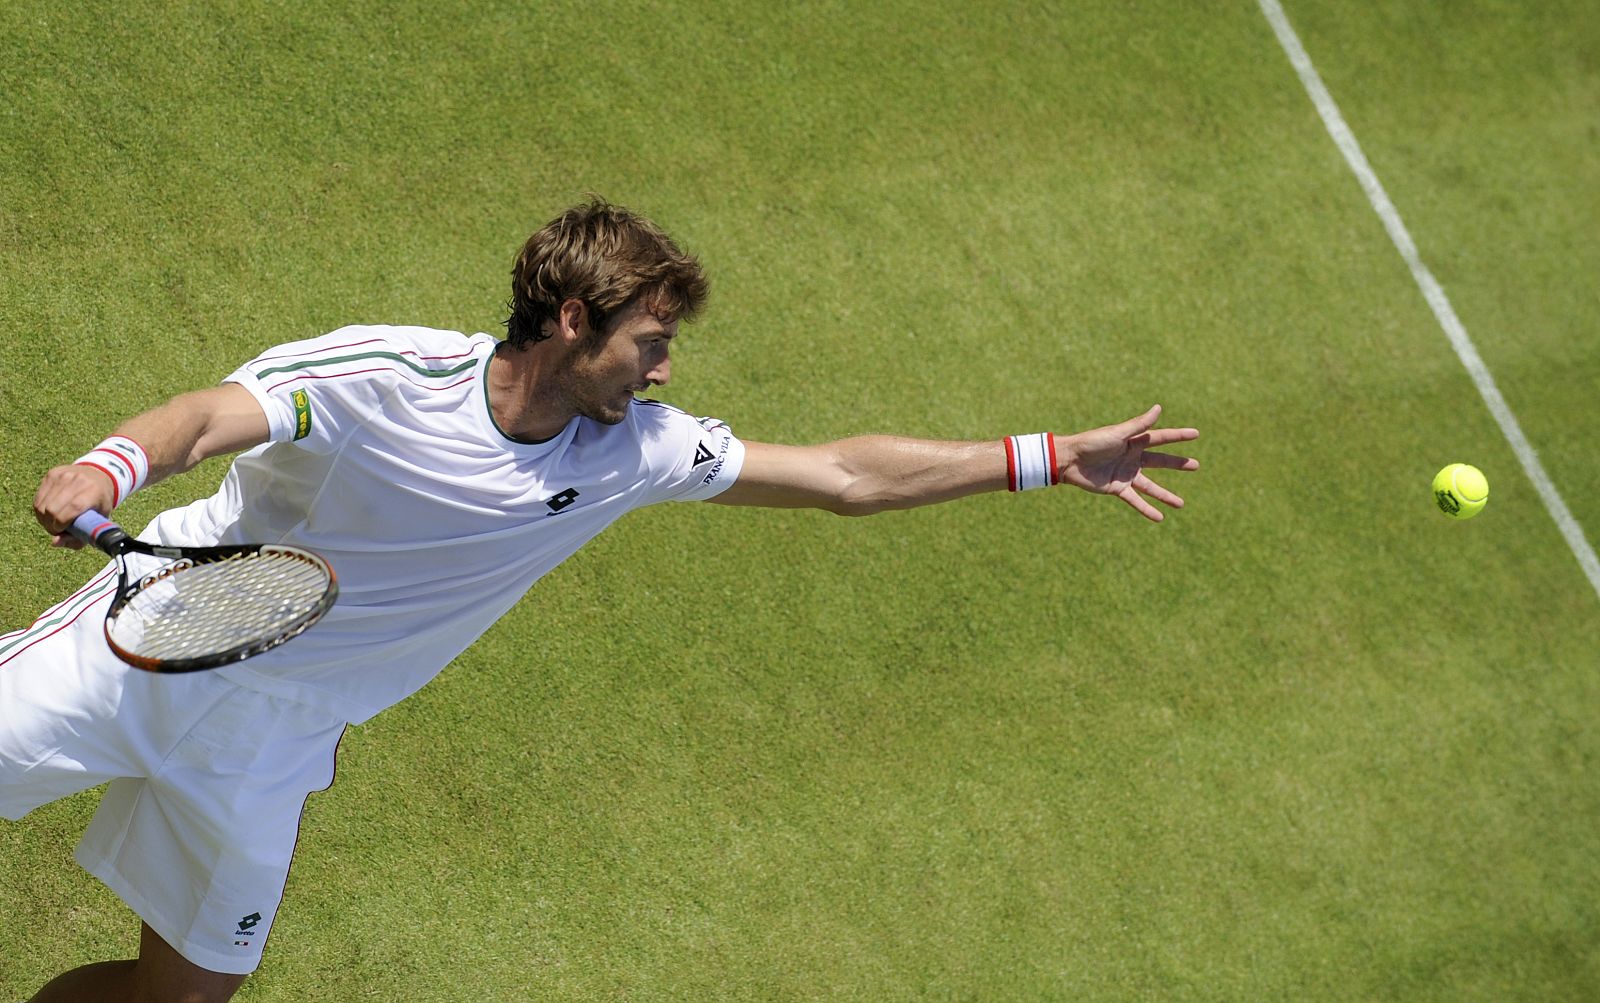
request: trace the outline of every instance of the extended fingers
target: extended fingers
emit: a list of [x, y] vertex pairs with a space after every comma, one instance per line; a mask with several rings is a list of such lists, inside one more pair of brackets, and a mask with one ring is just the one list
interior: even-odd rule
[[1118, 497], [1140, 514], [1151, 521], [1160, 523], [1164, 520], [1164, 515], [1136, 492], [1131, 484], [1118, 492]]
[[1143, 414], [1126, 420], [1112, 427], [1124, 438], [1140, 435], [1151, 429], [1160, 416], [1162, 408], [1158, 403]]
[[1150, 451], [1145, 451], [1141, 457], [1141, 466], [1145, 468], [1153, 468], [1170, 469], [1184, 471], [1193, 471], [1199, 469], [1199, 460], [1194, 458]]
[[1130, 485], [1143, 494], [1174, 508], [1180, 508], [1184, 507], [1184, 501], [1179, 495], [1160, 485], [1141, 472]]
[[1148, 446], [1160, 446], [1183, 441], [1190, 441], [1198, 438], [1200, 433], [1196, 428], [1162, 428], [1158, 429], [1151, 429], [1145, 436]]

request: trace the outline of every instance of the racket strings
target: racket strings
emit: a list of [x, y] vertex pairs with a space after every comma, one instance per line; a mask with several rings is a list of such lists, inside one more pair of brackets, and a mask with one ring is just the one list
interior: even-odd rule
[[136, 655], [164, 660], [199, 657], [282, 638], [303, 629], [319, 610], [331, 581], [325, 567], [299, 554], [269, 551], [235, 556], [212, 563], [179, 564], [152, 577], [121, 612], [113, 629], [115, 643]]

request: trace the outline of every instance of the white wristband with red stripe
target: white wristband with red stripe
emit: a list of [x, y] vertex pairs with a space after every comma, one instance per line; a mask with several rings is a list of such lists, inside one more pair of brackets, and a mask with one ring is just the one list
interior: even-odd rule
[[149, 474], [149, 459], [143, 448], [135, 441], [125, 436], [113, 435], [102, 442], [88, 453], [76, 460], [74, 464], [89, 466], [101, 471], [112, 479], [114, 486], [113, 508], [118, 505], [147, 482]]
[[1004, 440], [1008, 466], [1008, 488], [1012, 492], [1053, 486], [1059, 483], [1059, 471], [1057, 465], [1054, 435], [1048, 433], [1037, 433], [1028, 435], [1010, 436]]

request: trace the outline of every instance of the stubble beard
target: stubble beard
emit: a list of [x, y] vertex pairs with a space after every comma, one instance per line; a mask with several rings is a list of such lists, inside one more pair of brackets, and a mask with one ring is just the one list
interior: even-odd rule
[[632, 398], [631, 390], [619, 399], [613, 393], [615, 385], [583, 370], [580, 364], [569, 363], [562, 375], [560, 386], [568, 408], [573, 414], [607, 425], [619, 424], [626, 419], [628, 405]]

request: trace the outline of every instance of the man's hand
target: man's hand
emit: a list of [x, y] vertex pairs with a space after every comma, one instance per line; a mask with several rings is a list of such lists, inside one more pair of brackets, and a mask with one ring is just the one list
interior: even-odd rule
[[110, 513], [115, 499], [114, 485], [108, 475], [90, 466], [73, 464], [55, 467], [46, 473], [37, 491], [33, 504], [34, 514], [40, 524], [52, 537], [52, 546], [79, 549], [84, 545], [66, 530], [73, 520], [91, 507], [105, 515]]
[[1180, 509], [1184, 503], [1182, 498], [1153, 481], [1144, 471], [1149, 467], [1193, 472], [1199, 468], [1198, 459], [1148, 451], [1152, 447], [1197, 439], [1200, 433], [1194, 428], [1158, 429], [1153, 427], [1162, 410], [1157, 404], [1144, 414], [1115, 425], [1098, 428], [1057, 439], [1060, 464], [1060, 480], [1092, 492], [1117, 496], [1151, 521], [1160, 522], [1165, 516], [1141, 495]]
[[[147, 484], [190, 469], [207, 458], [246, 450], [268, 441], [270, 430], [267, 416], [251, 392], [238, 384], [226, 383], [219, 386], [184, 394], [120, 424], [114, 433], [134, 440], [145, 453], [149, 464]], [[72, 464], [53, 468], [43, 478], [34, 500], [35, 517], [52, 538], [52, 546], [80, 549], [83, 545], [66, 531], [72, 521], [90, 507], [108, 516], [118, 498], [110, 476], [86, 465]]]

